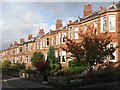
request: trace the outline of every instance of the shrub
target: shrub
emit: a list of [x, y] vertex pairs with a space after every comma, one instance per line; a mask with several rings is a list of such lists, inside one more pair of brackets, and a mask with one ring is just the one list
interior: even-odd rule
[[57, 71], [57, 76], [63, 76], [64, 74], [64, 70], [62, 69]]

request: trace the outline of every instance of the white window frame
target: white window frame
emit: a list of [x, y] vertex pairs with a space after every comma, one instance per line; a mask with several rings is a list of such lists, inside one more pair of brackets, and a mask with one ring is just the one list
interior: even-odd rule
[[[102, 17], [101, 18], [101, 34], [103, 31], [103, 34], [106, 30], [106, 22], [108, 21], [104, 22], [104, 17], [106, 19], [106, 16], [104, 16]], [[105, 23], [105, 30], [104, 30], [103, 26]]]
[[65, 44], [65, 42], [63, 42], [64, 37], [66, 37], [66, 33], [62, 33], [62, 44]]
[[43, 45], [41, 44], [43, 44], [41, 39], [40, 42], [40, 49], [44, 48], [43, 47]]
[[54, 44], [54, 38], [52, 36], [52, 47]]
[[74, 39], [78, 39], [78, 27], [74, 27]]
[[61, 33], [59, 33], [58, 36], [58, 44], [61, 44]]
[[[116, 62], [117, 61], [116, 58], [117, 56], [116, 51], [112, 54], [116, 57], [115, 58], [114, 60], [110, 60], [110, 56], [109, 59], [111, 62]], [[109, 49], [110, 47], [110, 45], [113, 44], [113, 47], [116, 47], [116, 42], [111, 42], [109, 45]]]
[[56, 36], [56, 45], [58, 45], [58, 36]]
[[72, 27], [69, 27], [69, 37], [71, 40], [72, 36]]
[[[66, 63], [66, 51], [62, 51], [62, 56], [61, 57], [62, 63]], [[64, 55], [65, 62], [63, 62], [63, 57]]]
[[25, 51], [29, 51], [29, 46], [26, 46], [27, 45], [29, 44], [25, 44], [25, 50]]
[[28, 50], [32, 51], [32, 45], [31, 43], [29, 47], [30, 49]]
[[96, 20], [92, 23], [94, 23], [94, 28], [97, 28], [97, 21]]
[[[108, 20], [109, 32], [115, 32], [116, 30], [116, 15], [114, 14], [112, 14], [108, 16]], [[111, 29], [111, 26], [110, 23], [112, 23], [113, 27], [112, 28], [113, 28], [115, 29]], [[112, 22], [111, 20], [112, 17]]]
[[25, 63], [28, 63], [28, 60], [29, 56], [25, 56]]
[[[49, 45], [49, 38], [47, 38], [46, 39], [46, 47], [50, 46]], [[48, 46], [47, 43], [47, 39], [48, 39]]]
[[87, 26], [88, 25], [84, 24], [84, 32], [88, 31], [87, 30]]
[[37, 49], [39, 49], [39, 42], [37, 40]]

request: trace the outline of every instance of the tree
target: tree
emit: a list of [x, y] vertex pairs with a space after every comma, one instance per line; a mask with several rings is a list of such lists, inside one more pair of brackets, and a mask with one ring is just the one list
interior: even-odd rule
[[8, 69], [9, 69], [11, 65], [11, 61], [9, 60], [4, 60], [2, 63], [2, 67]]
[[24, 63], [20, 64], [22, 63], [15, 63], [13, 67], [15, 69], [20, 72], [21, 71], [25, 69], [26, 68]]
[[46, 60], [45, 59], [44, 55], [40, 52], [35, 52], [34, 51], [33, 56], [31, 59], [32, 64], [35, 65], [36, 62], [41, 60], [42, 61]]
[[53, 74], [55, 72], [59, 69], [59, 65], [55, 56], [54, 47], [53, 46], [49, 46], [48, 52], [47, 55], [47, 62], [49, 62], [50, 66], [50, 70]]
[[107, 32], [99, 34], [93, 33], [94, 28], [92, 28], [88, 27], [89, 31], [88, 29], [88, 32], [82, 32], [77, 34], [80, 36], [80, 42], [77, 42], [66, 37], [65, 36], [66, 42], [66, 46], [67, 46], [66, 48], [62, 47], [62, 49], [66, 51], [71, 53], [74, 58], [75, 56], [77, 60], [81, 61], [85, 61], [89, 63], [90, 67], [90, 69], [89, 67], [91, 73], [92, 67], [92, 66], [98, 63], [101, 63], [105, 61], [103, 60], [105, 60], [107, 56], [109, 56], [113, 58], [114, 58], [113, 52], [115, 51], [117, 47], [108, 47], [108, 46], [112, 40], [111, 36], [110, 35], [109, 36]]
[[47, 80], [47, 72], [49, 68], [49, 63], [45, 61], [44, 55], [40, 52], [36, 52], [32, 55], [34, 56], [31, 58], [32, 63], [37, 69], [40, 73], [42, 76], [43, 74], [44, 80]]

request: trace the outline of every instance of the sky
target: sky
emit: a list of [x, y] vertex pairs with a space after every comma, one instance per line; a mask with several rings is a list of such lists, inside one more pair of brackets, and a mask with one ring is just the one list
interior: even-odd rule
[[37, 36], [39, 29], [44, 29], [46, 33], [49, 32], [50, 29], [55, 30], [55, 24], [57, 19], [62, 19], [63, 23], [63, 25], [66, 25], [70, 19], [71, 20], [73, 21], [75, 20], [79, 17], [77, 16], [83, 17], [83, 13], [84, 5], [87, 4], [92, 4], [93, 8], [93, 11], [95, 11], [99, 10], [100, 6], [102, 6], [107, 8], [113, 3], [111, 2], [74, 2], [42, 2], [34, 1], [28, 2], [24, 0], [24, 2], [15, 2], [15, 0], [14, 0], [11, 2], [7, 1], [9, 0], [5, 0], [1, 2], [0, 3], [0, 40], [0, 50], [8, 49], [11, 42], [14, 43], [14, 41], [20, 41], [20, 38], [24, 38], [26, 41], [27, 39], [28, 34], [32, 34], [33, 36]]

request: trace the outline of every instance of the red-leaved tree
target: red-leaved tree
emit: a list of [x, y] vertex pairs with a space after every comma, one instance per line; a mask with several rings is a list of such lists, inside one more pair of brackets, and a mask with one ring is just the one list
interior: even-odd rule
[[92, 27], [89, 27], [88, 25], [87, 30], [88, 28], [87, 32], [82, 32], [78, 33], [79, 37], [80, 37], [79, 42], [77, 42], [74, 40], [72, 40], [67, 37], [65, 37], [66, 47], [62, 47], [62, 49], [66, 51], [71, 53], [72, 54], [71, 57], [75, 57], [76, 59], [76, 60], [88, 62], [90, 66], [90, 73], [92, 69], [92, 65], [99, 63], [105, 62], [103, 61], [108, 59], [106, 58], [109, 57], [110, 57], [114, 59], [116, 57], [113, 54], [117, 47], [108, 47], [108, 46], [111, 42], [112, 41], [112, 37], [106, 32], [97, 34], [96, 31], [97, 30]]

